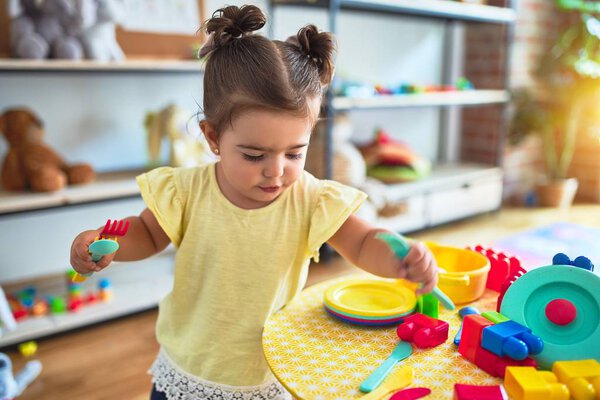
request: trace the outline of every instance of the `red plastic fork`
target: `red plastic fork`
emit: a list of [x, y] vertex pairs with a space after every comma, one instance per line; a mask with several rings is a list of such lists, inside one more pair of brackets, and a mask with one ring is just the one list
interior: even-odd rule
[[118, 221], [116, 220], [112, 221], [109, 218], [99, 236], [102, 239], [109, 239], [113, 237], [120, 237], [124, 236], [127, 232], [130, 224], [130, 222], [126, 220], [122, 220]]

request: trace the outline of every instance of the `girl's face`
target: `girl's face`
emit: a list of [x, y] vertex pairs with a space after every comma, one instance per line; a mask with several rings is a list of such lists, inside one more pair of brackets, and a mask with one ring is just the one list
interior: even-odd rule
[[244, 113], [233, 120], [232, 125], [219, 135], [218, 140], [210, 143], [219, 149], [220, 161], [217, 165], [217, 177], [221, 191], [236, 206], [246, 209], [254, 209], [263, 207], [271, 203], [297, 180], [303, 170], [312, 127], [310, 119], [293, 116], [286, 113], [256, 110]]

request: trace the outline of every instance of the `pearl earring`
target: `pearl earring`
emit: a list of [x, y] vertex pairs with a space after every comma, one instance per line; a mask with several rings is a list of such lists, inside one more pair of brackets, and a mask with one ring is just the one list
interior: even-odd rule
[[220, 149], [216, 148], [215, 147], [214, 152], [217, 156], [219, 154], [219, 150]]

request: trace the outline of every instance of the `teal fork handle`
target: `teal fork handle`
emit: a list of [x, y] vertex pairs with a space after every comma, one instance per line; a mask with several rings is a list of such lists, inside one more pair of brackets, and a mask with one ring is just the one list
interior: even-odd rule
[[399, 360], [392, 358], [387, 358], [385, 361], [362, 382], [359, 388], [363, 393], [369, 393], [380, 385], [391, 370], [397, 364]]

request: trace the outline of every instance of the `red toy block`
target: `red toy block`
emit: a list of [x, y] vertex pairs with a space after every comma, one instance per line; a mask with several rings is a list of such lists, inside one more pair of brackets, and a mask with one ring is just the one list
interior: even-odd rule
[[458, 384], [454, 384], [454, 391], [453, 400], [503, 400], [506, 398], [500, 386], [498, 385], [482, 386], [474, 385]]
[[507, 357], [500, 357], [481, 347], [482, 332], [485, 328], [495, 324], [478, 314], [466, 315], [463, 321], [463, 330], [458, 350], [460, 354], [486, 372], [493, 376], [504, 377], [506, 367], [512, 365], [532, 366], [536, 365], [535, 361], [529, 358], [519, 361], [511, 359]]
[[406, 318], [397, 328], [397, 335], [401, 340], [414, 343], [418, 348], [426, 348], [438, 346], [446, 341], [448, 337], [449, 326], [447, 322], [417, 313]]
[[481, 338], [483, 329], [494, 324], [490, 321], [479, 314], [471, 314], [464, 317], [461, 338], [458, 349], [459, 353], [469, 361], [474, 362], [476, 350], [481, 347]]
[[507, 366], [528, 366], [537, 367], [537, 363], [532, 358], [526, 358], [523, 360], [515, 360], [508, 357], [500, 357], [487, 350], [480, 347], [481, 348], [476, 349], [474, 360], [471, 361], [484, 371], [493, 376], [504, 378]]

